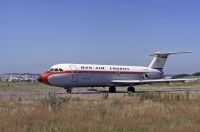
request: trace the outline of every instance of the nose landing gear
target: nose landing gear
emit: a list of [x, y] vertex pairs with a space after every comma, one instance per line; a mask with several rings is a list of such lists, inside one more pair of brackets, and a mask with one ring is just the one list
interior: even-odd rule
[[72, 92], [72, 88], [65, 88], [66, 92], [69, 94], [73, 93]]

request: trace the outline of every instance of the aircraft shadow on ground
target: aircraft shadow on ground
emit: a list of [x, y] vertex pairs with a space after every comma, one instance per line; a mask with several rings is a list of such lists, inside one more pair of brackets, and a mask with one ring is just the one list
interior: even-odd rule
[[[111, 94], [126, 94], [129, 92], [125, 91], [119, 90], [114, 93], [111, 93], [107, 90], [101, 90], [91, 89], [87, 89], [87, 91], [83, 91], [77, 92], [76, 91], [71, 93], [71, 95], [79, 95], [79, 94], [83, 95], [87, 95], [91, 94], [89, 95], [95, 94], [93, 95], [98, 94], [108, 93]], [[174, 89], [172, 90], [144, 90], [140, 91], [142, 90], [138, 90], [134, 93], [137, 94], [146, 93], [150, 92], [163, 93], [172, 93], [183, 92], [187, 92], [187, 91], [191, 92], [195, 91], [193, 92], [200, 92], [200, 89], [196, 90], [179, 89]], [[59, 94], [67, 94], [65, 93], [56, 93]]]

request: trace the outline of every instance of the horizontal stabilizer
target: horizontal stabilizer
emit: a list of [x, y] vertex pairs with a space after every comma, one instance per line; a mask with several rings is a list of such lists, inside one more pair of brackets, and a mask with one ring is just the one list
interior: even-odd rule
[[149, 55], [152, 56], [168, 56], [174, 54], [180, 54], [189, 53], [193, 53], [189, 51], [185, 51], [183, 52], [157, 52], [153, 54]]

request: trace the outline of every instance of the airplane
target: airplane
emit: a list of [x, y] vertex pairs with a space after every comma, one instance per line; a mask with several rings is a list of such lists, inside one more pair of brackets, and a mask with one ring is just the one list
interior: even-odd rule
[[126, 86], [128, 87], [127, 91], [130, 92], [134, 93], [135, 91], [135, 87], [133, 86], [145, 84], [159, 83], [180, 82], [184, 82], [191, 79], [165, 79], [164, 73], [163, 70], [167, 60], [168, 56], [171, 55], [175, 54], [192, 53], [190, 52], [157, 52], [149, 56], [154, 56], [154, 60], [150, 63], [149, 67], [135, 66], [112, 65], [108, 65], [86, 64], [58, 64], [51, 67], [47, 72], [43, 73], [39, 76], [37, 80], [42, 83], [53, 86], [65, 88], [67, 93], [71, 93], [72, 92], [72, 88], [91, 87], [109, 87], [109, 92], [111, 93], [115, 93], [116, 91], [116, 87], [121, 86]]

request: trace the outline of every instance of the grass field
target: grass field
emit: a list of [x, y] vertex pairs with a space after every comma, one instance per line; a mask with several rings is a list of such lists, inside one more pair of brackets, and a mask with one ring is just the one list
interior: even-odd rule
[[111, 132], [122, 131], [149, 131], [154, 132], [167, 131], [184, 132], [193, 131], [200, 132], [200, 97], [198, 96], [188, 97], [188, 95], [160, 95], [153, 93], [148, 93], [135, 96], [129, 95], [118, 98], [109, 98], [109, 95], [104, 95], [100, 98], [95, 100], [91, 99], [72, 98], [68, 97], [61, 98], [51, 94], [49, 97], [38, 100], [24, 100], [18, 99], [0, 100], [0, 110], [1, 114], [0, 119], [0, 132], [12, 132], [16, 131], [25, 132], [29, 131], [34, 132], [46, 132], [61, 131], [65, 132], [67, 131], [71, 132], [76, 131], [82, 132], [87, 131], [96, 132], [107, 131]]
[[[144, 132], [148, 131], [153, 132], [170, 132], [168, 131], [177, 132], [186, 132], [190, 131], [195, 132], [200, 132], [200, 94], [192, 94], [188, 92], [181, 94], [171, 94], [167, 93], [163, 94], [152, 92], [144, 92], [146, 93], [128, 94], [117, 97], [113, 97], [106, 93], [100, 95], [99, 98], [92, 98], [72, 97], [68, 95], [65, 97], [59, 97], [56, 93], [51, 93], [48, 97], [40, 98], [21, 98], [17, 97], [5, 98], [0, 98], [0, 132], [14, 132], [18, 131], [23, 132], [72, 132], [103, 132], [101, 131], [110, 132], [123, 131], [125, 132], [129, 131]], [[10, 83], [0, 82], [0, 90], [8, 90], [5, 88], [10, 88], [9, 90], [48, 90], [53, 88], [41, 84], [21, 83]], [[191, 87], [199, 87], [199, 82], [195, 82], [197, 83], [185, 84]], [[167, 87], [174, 85], [181, 88], [183, 84], [176, 83], [178, 84], [166, 84]], [[160, 83], [155, 85], [147, 85], [143, 87], [162, 87]]]
[[37, 83], [23, 82], [14, 82], [0, 81], [0, 90], [3, 91], [12, 91], [27, 90], [34, 90], [32, 91], [36, 90], [34, 91], [47, 90], [51, 90], [56, 88], [54, 87], [52, 87], [41, 83]]

